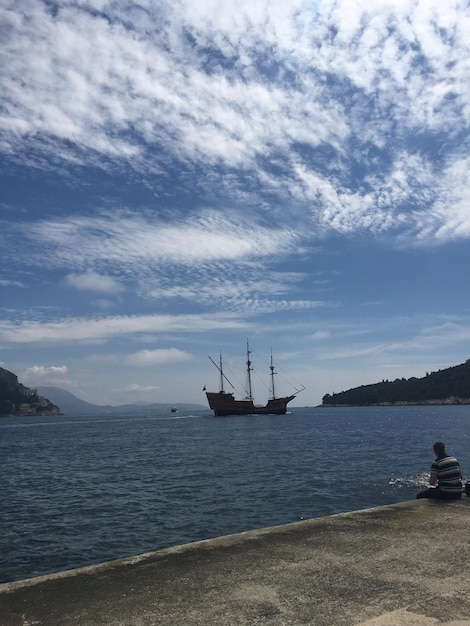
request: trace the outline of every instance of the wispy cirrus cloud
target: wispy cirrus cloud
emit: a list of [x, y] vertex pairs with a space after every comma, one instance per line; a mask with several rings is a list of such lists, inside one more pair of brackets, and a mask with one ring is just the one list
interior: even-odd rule
[[25, 243], [16, 256], [24, 255], [25, 262], [65, 270], [76, 269], [65, 276], [65, 284], [78, 290], [117, 295], [125, 289], [136, 289], [139, 297], [147, 299], [177, 299], [208, 305], [218, 304], [232, 313], [302, 308], [320, 306], [319, 302], [295, 299], [290, 302], [290, 293], [295, 285], [300, 284], [305, 278], [303, 273], [277, 270], [265, 271], [275, 255], [277, 264], [292, 255], [297, 255], [302, 248], [302, 233], [274, 225], [268, 226], [241, 215], [224, 216], [213, 211], [197, 214], [185, 220], [169, 222], [158, 218], [123, 212], [97, 217], [72, 217], [60, 220], [44, 220], [32, 223], [17, 230], [18, 236], [34, 243], [34, 247]]
[[29, 0], [20, 5], [11, 3], [3, 9], [5, 94], [1, 123], [4, 130], [3, 151], [11, 159], [24, 159], [40, 168], [56, 166], [58, 162], [85, 163], [101, 167], [130, 167], [146, 175], [163, 174], [171, 163], [189, 171], [202, 166], [207, 174], [193, 183], [206, 192], [216, 179], [226, 194], [237, 197], [241, 179], [252, 173], [251, 201], [267, 200], [264, 182], [270, 179], [269, 193], [276, 204], [294, 196], [316, 227], [349, 235], [361, 230], [376, 235], [410, 233], [432, 242], [468, 236], [469, 219], [455, 207], [467, 204], [468, 175], [459, 164], [470, 117], [468, 33], [470, 14], [461, 0], [445, 2], [392, 1], [374, 6], [364, 0], [352, 4], [339, 0], [311, 4], [300, 0], [294, 2], [224, 3], [223, 11], [212, 0], [195, 4], [184, 0], [153, 5], [109, 3], [95, 10], [78, 1], [51, 5]]
[[96, 342], [116, 337], [134, 334], [177, 331], [185, 331], [198, 332], [210, 330], [243, 328], [245, 324], [241, 321], [228, 315], [224, 317], [220, 316], [174, 315], [124, 315], [95, 318], [69, 318], [46, 322], [34, 321], [17, 322], [0, 321], [0, 342], [7, 344], [40, 343], [54, 343], [82, 341]]
[[6, 279], [0, 279], [0, 287], [19, 287], [24, 288], [25, 286], [22, 282], [14, 280]]
[[[452, 311], [465, 317], [469, 300], [454, 269], [468, 266], [466, 242], [470, 236], [469, 124], [470, 116], [470, 10], [464, 0], [387, 0], [375, 4], [367, 0], [258, 0], [87, 1], [4, 0], [0, 9], [1, 71], [0, 138], [2, 193], [0, 234], [1, 280], [4, 321], [0, 322], [0, 344], [25, 368], [35, 363], [78, 361], [77, 377], [101, 399], [105, 377], [123, 389], [132, 379], [126, 357], [149, 362], [166, 356], [147, 347], [182, 346], [197, 359], [202, 346], [232, 345], [247, 334], [275, 334], [282, 351], [309, 368], [312, 355], [338, 372], [347, 358], [356, 377], [369, 362], [373, 375], [383, 363], [422, 363], [439, 344], [434, 361], [444, 360], [444, 345], [460, 359], [469, 321], [425, 337], [423, 319]], [[141, 368], [141, 386], [154, 386], [150, 368]], [[404, 310], [414, 317], [412, 322], [389, 317]], [[167, 378], [158, 393], [167, 393], [172, 381]], [[107, 368], [100, 367], [105, 345]], [[117, 370], [114, 355], [122, 355]]]
[[[419, 363], [423, 368], [430, 367], [432, 359], [437, 360], [435, 355], [436, 345], [439, 350], [440, 360], [446, 367], [452, 364], [452, 353], [462, 345], [466, 345], [470, 338], [470, 321], [468, 315], [464, 316], [422, 314], [418, 316], [414, 315], [389, 317], [379, 320], [367, 316], [360, 322], [349, 323], [345, 320], [333, 319], [323, 322], [311, 338], [317, 345], [324, 344], [324, 348], [317, 347], [315, 353], [316, 359], [323, 362], [340, 363], [346, 367], [347, 360], [353, 363], [360, 361], [364, 363], [364, 368], [377, 367], [377, 371], [383, 371], [394, 368], [398, 372], [408, 363]], [[425, 370], [418, 374], [424, 375]]]
[[273, 299], [281, 297], [287, 297], [294, 285], [300, 284], [305, 278], [304, 274], [291, 272], [272, 272], [268, 275], [263, 264], [246, 262], [238, 265], [223, 263], [219, 264], [219, 274], [209, 273], [206, 264], [199, 268], [192, 268], [191, 273], [192, 281], [188, 281], [185, 273], [175, 273], [169, 276], [154, 278], [148, 275], [142, 283], [141, 291], [151, 298], [182, 298], [203, 303], [222, 301], [243, 303], [248, 298], [270, 297]]
[[[138, 264], [159, 263], [189, 265], [225, 261], [238, 261], [267, 257], [278, 251], [288, 251], [293, 249], [299, 235], [292, 230], [264, 226], [242, 216], [237, 219], [217, 212], [208, 212], [168, 223], [156, 217], [144, 217], [123, 212], [105, 217], [74, 217], [58, 220], [45, 220], [30, 224], [23, 230], [23, 236], [34, 239], [41, 249], [36, 262], [44, 258], [50, 263], [65, 266], [86, 266], [94, 263], [125, 264]], [[92, 284], [96, 273], [89, 273], [72, 279], [75, 283]], [[48, 249], [53, 249], [53, 254], [47, 254]]]

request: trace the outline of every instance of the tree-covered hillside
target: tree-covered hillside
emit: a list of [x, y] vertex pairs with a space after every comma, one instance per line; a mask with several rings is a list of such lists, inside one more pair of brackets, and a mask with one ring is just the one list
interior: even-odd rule
[[384, 381], [374, 384], [362, 386], [338, 393], [326, 394], [322, 400], [322, 406], [354, 405], [356, 406], [400, 404], [470, 404], [470, 358], [465, 363], [446, 369], [426, 374], [423, 378], [396, 379], [395, 381]]

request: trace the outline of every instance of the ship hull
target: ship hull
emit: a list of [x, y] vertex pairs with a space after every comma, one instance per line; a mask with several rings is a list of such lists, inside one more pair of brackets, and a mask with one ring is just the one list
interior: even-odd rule
[[280, 398], [270, 399], [265, 406], [259, 406], [254, 404], [252, 400], [235, 400], [233, 394], [221, 392], [206, 392], [207, 399], [210, 407], [216, 416], [245, 415], [281, 415], [287, 413], [287, 405], [291, 400], [295, 398], [295, 395]]

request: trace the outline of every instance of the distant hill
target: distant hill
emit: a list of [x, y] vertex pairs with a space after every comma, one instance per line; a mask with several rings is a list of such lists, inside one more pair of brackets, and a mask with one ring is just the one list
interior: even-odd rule
[[112, 405], [96, 405], [80, 399], [71, 393], [63, 389], [49, 386], [38, 386], [38, 392], [47, 397], [60, 406], [64, 415], [74, 414], [79, 415], [96, 414], [98, 411], [103, 413], [112, 410]]
[[13, 373], [0, 367], [0, 415], [30, 416], [49, 415], [60, 415], [61, 411], [59, 407], [51, 402], [48, 398], [44, 397], [35, 389], [31, 389], [18, 382], [18, 377]]
[[177, 403], [173, 404], [163, 403], [155, 403], [147, 404], [143, 403], [120, 405], [116, 406], [110, 405], [98, 405], [90, 403], [79, 398], [73, 394], [63, 389], [55, 387], [42, 386], [38, 388], [38, 392], [46, 396], [52, 401], [60, 405], [63, 415], [102, 415], [110, 413], [125, 414], [129, 415], [147, 413], [171, 413], [171, 408], [175, 407], [179, 411], [200, 411], [209, 408], [204, 405], [185, 403]]
[[470, 358], [465, 363], [436, 372], [428, 373], [422, 378], [397, 379], [393, 381], [384, 380], [379, 383], [357, 387], [340, 393], [326, 394], [322, 400], [322, 406], [360, 406], [383, 405], [416, 405], [439, 404], [470, 404]]

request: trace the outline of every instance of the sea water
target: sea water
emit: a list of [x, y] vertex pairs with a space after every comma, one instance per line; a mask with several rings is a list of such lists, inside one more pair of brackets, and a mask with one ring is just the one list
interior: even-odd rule
[[97, 563], [202, 539], [413, 499], [427, 481], [433, 456], [432, 443], [442, 439], [470, 478], [470, 406], [438, 406], [434, 407], [294, 408], [285, 416], [240, 416], [217, 418], [207, 411], [161, 415], [74, 417], [0, 418], [0, 583]]

